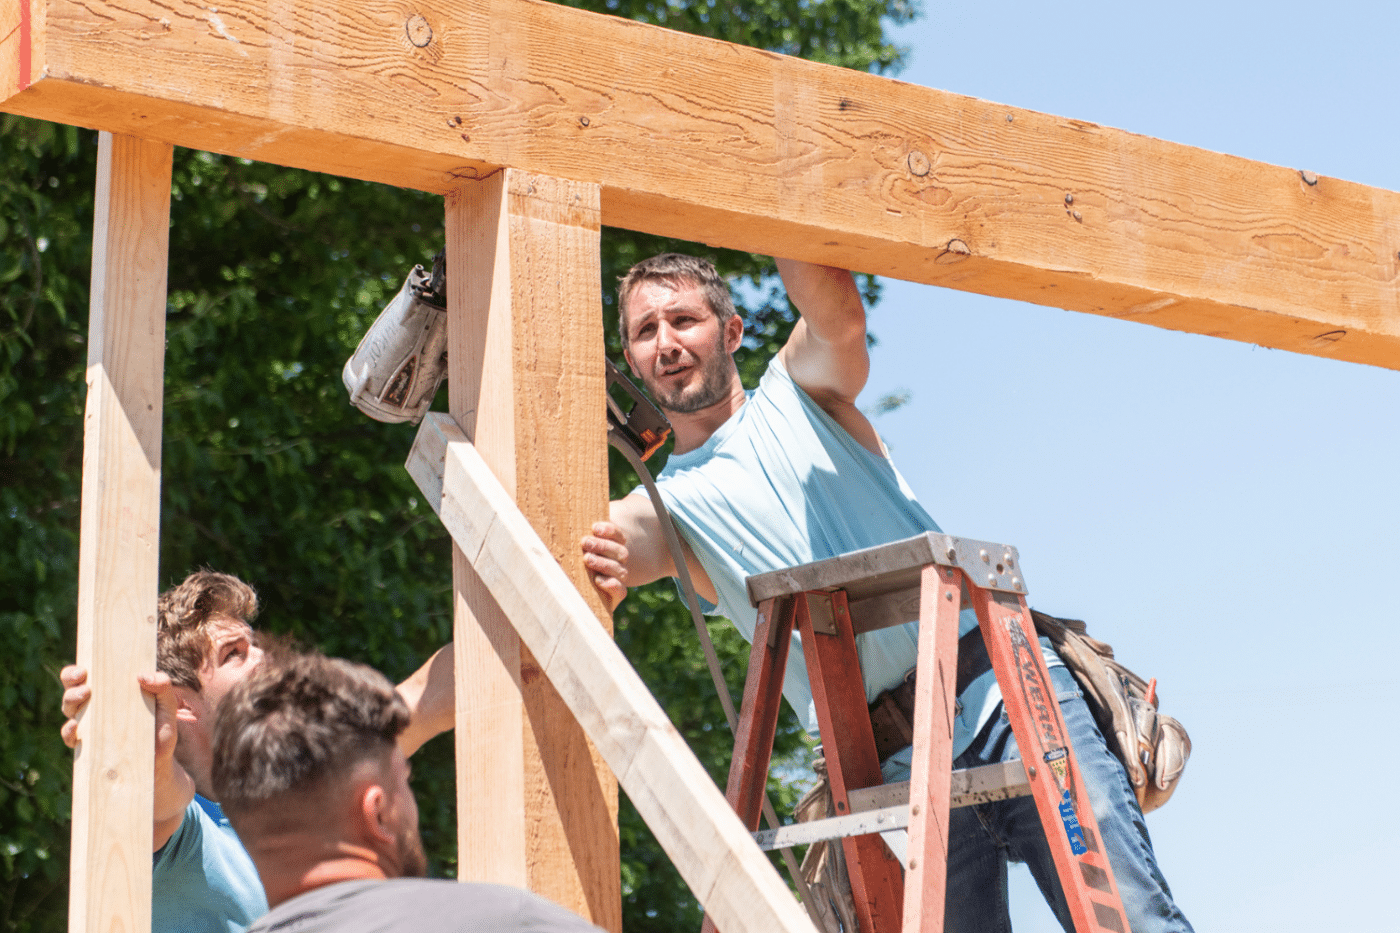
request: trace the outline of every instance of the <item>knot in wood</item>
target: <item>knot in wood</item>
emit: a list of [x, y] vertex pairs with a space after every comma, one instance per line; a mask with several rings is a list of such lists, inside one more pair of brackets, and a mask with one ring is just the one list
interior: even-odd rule
[[967, 242], [957, 238], [950, 240], [942, 253], [935, 257], [935, 262], [945, 265], [960, 262], [972, 253]]
[[406, 34], [411, 44], [419, 48], [423, 48], [430, 44], [433, 38], [433, 31], [425, 17], [420, 14], [415, 14], [406, 21], [405, 28]]
[[910, 151], [907, 160], [908, 166], [910, 171], [913, 175], [921, 177], [925, 176], [929, 173], [931, 166], [928, 157], [920, 150], [915, 149]]

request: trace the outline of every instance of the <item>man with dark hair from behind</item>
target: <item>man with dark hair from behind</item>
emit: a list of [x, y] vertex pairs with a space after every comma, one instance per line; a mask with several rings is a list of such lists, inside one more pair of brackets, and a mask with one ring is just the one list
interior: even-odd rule
[[460, 883], [422, 878], [426, 866], [418, 826], [418, 810], [408, 783], [410, 769], [396, 741], [410, 721], [407, 705], [386, 678], [368, 667], [308, 652], [271, 658], [231, 690], [220, 707], [214, 734], [212, 781], [214, 790], [257, 867], [272, 910], [247, 933], [410, 930], [431, 933], [489, 931], [598, 932], [597, 928], [561, 907], [526, 891], [502, 885]]

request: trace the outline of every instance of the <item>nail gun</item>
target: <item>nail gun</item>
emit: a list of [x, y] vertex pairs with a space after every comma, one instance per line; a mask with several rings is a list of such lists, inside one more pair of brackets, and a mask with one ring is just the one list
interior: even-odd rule
[[[435, 255], [431, 274], [418, 264], [409, 273], [401, 290], [382, 310], [343, 369], [342, 376], [352, 404], [371, 417], [385, 423], [420, 422], [428, 410], [446, 372], [446, 285], [445, 250]], [[672, 429], [662, 412], [605, 357], [607, 376], [607, 416], [611, 434], [628, 443], [643, 460], [649, 459], [664, 443]]]
[[427, 412], [446, 373], [446, 327], [445, 252], [434, 257], [432, 274], [415, 264], [401, 289], [379, 314], [343, 368], [342, 377], [353, 405], [372, 418], [385, 423], [420, 422]]
[[[420, 264], [411, 270], [402, 289], [379, 315], [344, 368], [343, 378], [353, 404], [371, 417], [384, 422], [422, 421], [446, 372], [445, 251], [436, 254], [431, 275]], [[605, 356], [607, 386], [605, 391], [609, 442], [623, 453], [648, 491], [675, 567], [700, 643], [732, 731], [736, 728], [737, 715], [709, 635], [679, 537], [645, 462], [663, 445], [673, 430], [662, 412]], [[784, 850], [792, 875], [802, 884], [790, 851]], [[770, 824], [776, 826], [776, 818], [769, 813]]]

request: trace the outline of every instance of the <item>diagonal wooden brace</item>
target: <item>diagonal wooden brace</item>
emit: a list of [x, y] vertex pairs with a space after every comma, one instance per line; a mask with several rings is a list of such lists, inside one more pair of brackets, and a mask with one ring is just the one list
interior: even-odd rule
[[453, 538], [601, 754], [697, 899], [726, 933], [814, 933], [814, 927], [689, 748], [523, 515], [449, 415], [431, 414], [424, 419], [406, 466]]

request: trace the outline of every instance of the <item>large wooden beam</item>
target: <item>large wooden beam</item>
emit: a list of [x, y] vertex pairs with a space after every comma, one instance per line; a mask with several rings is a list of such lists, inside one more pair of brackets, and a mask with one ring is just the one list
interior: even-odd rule
[[[408, 461], [407, 468], [470, 564], [563, 699], [589, 735], [689, 887], [720, 928], [731, 933], [814, 933], [810, 921], [619, 649], [568, 576], [451, 417], [438, 413], [425, 418]], [[581, 560], [573, 553], [563, 566], [576, 567]]]
[[1400, 369], [1400, 194], [1327, 178], [531, 0], [447, 0], [427, 6], [384, 0], [291, 5], [278, 0], [229, 0], [216, 8], [189, 0], [137, 0], [119, 5], [75, 0], [0, 0], [0, 106], [10, 111], [261, 160], [441, 192], [503, 165], [601, 185], [604, 223], [1308, 353]]
[[[597, 186], [505, 170], [447, 195], [449, 409], [474, 440], [491, 469], [559, 558], [577, 556], [577, 542], [607, 509], [607, 471]], [[463, 879], [525, 886], [618, 933], [622, 929], [616, 781], [514, 630], [459, 549], [454, 547], [459, 873]], [[573, 559], [575, 581], [592, 594], [595, 616], [610, 628], [611, 619], [588, 584], [580, 560]]]
[[151, 928], [151, 879], [153, 722], [136, 680], [137, 673], [155, 671], [162, 398], [172, 148], [167, 144], [105, 134], [100, 137], [95, 210], [81, 511], [77, 622], [77, 663], [89, 669], [92, 698], [79, 720], [79, 748], [75, 757], [69, 927], [72, 931], [139, 931]]

